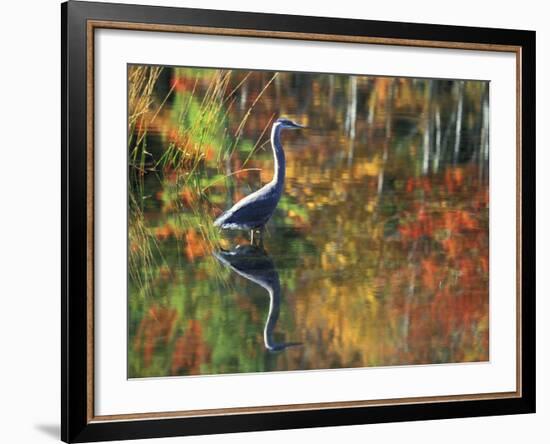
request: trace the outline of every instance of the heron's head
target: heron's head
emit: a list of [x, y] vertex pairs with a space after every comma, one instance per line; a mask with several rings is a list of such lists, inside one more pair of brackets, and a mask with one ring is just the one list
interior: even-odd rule
[[280, 125], [281, 128], [290, 129], [298, 129], [305, 128], [305, 126], [296, 123], [286, 118], [280, 118], [274, 123]]

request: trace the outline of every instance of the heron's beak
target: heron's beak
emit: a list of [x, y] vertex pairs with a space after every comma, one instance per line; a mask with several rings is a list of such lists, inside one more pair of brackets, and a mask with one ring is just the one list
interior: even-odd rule
[[308, 127], [304, 125], [299, 125], [301, 124], [294, 123], [296, 129], [307, 129]]

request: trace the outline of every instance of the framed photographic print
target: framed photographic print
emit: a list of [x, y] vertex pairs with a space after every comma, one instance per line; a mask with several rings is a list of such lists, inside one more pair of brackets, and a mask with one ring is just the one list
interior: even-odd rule
[[77, 442], [523, 413], [535, 412], [535, 32], [524, 31], [68, 1], [62, 5], [62, 254], [62, 440]]

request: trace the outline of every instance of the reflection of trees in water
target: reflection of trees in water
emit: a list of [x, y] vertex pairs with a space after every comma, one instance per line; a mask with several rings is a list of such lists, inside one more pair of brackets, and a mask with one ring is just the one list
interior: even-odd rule
[[[280, 104], [280, 113], [307, 114], [313, 128], [331, 130], [337, 128], [346, 136], [348, 143], [346, 148], [348, 164], [352, 164], [356, 147], [367, 148], [371, 152], [379, 152], [385, 164], [390, 152], [395, 149], [395, 145], [421, 145], [420, 149], [410, 161], [418, 164], [422, 174], [438, 173], [441, 165], [449, 162], [464, 163], [474, 159], [480, 166], [480, 170], [486, 170], [488, 157], [488, 84], [484, 82], [408, 79], [329, 75], [325, 76], [286, 73], [277, 78], [277, 104]], [[385, 127], [385, 140], [377, 136], [381, 126]], [[384, 173], [382, 168], [379, 183], [379, 190], [383, 185]], [[268, 110], [276, 113], [276, 108]], [[269, 108], [269, 99], [265, 104]]]
[[[198, 114], [213, 77], [208, 71], [173, 71], [178, 87], [149, 128], [146, 158], [151, 166], [173, 142], [193, 160], [194, 148], [204, 155], [188, 180], [189, 170], [147, 172], [139, 201], [143, 203], [143, 227], [155, 238], [157, 257], [143, 277], [149, 290], [144, 298], [138, 280], [130, 282], [130, 338], [144, 337], [148, 345], [129, 351], [134, 375], [213, 373], [483, 360], [488, 354], [488, 230], [488, 192], [489, 120], [488, 84], [481, 82], [281, 73], [258, 99], [273, 73], [232, 72], [227, 91], [242, 83], [211, 118], [224, 123], [191, 130], [185, 125], [197, 119], [180, 117], [184, 108]], [[220, 296], [220, 281], [231, 281], [229, 268], [220, 266], [211, 256], [214, 243], [208, 236], [208, 225], [224, 206], [270, 179], [271, 155], [262, 149], [264, 129], [277, 114], [288, 114], [311, 127], [306, 135], [288, 135], [286, 192], [268, 229], [266, 244], [279, 266], [278, 278], [286, 296], [276, 330], [305, 343], [268, 359], [258, 333], [266, 328], [267, 299], [233, 289]], [[253, 103], [253, 107], [230, 156], [239, 125]], [[238, 233], [232, 240], [220, 239], [225, 248], [241, 241]], [[230, 176], [235, 170], [261, 168], [262, 174], [252, 170]], [[141, 244], [130, 244], [130, 250], [140, 252]]]

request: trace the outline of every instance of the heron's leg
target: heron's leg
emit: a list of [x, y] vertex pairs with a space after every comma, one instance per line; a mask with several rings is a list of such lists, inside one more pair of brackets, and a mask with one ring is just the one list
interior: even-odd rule
[[250, 232], [250, 241], [251, 245], [254, 245], [254, 229], [251, 229]]

